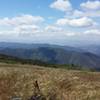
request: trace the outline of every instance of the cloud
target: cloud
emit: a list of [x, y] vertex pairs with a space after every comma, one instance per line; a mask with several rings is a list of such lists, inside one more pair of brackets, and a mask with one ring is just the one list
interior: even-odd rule
[[15, 31], [21, 34], [24, 33], [22, 34], [28, 33], [26, 34], [31, 34], [36, 33], [40, 31], [39, 26], [33, 25], [20, 25], [22, 26], [15, 27], [14, 31]]
[[50, 7], [58, 10], [63, 11], [63, 12], [72, 10], [72, 7], [70, 2], [68, 1], [70, 0], [57, 0], [51, 4]]
[[93, 20], [87, 17], [81, 17], [83, 18], [70, 19], [65, 18], [57, 20], [57, 23], [56, 24], [60, 26], [63, 26], [68, 25], [74, 27], [86, 27], [93, 26], [95, 24]]
[[41, 25], [40, 25], [44, 20], [44, 18], [40, 16], [25, 15], [20, 15], [22, 16], [11, 17], [13, 18], [6, 18], [8, 17], [0, 19], [0, 26], [4, 28], [4, 31], [3, 29], [1, 30], [0, 31], [0, 35], [8, 35], [6, 34], [10, 35], [8, 34], [13, 35], [22, 35], [23, 34], [24, 35], [29, 34], [27, 35], [32, 35], [33, 34], [41, 31], [40, 28]]
[[68, 31], [64, 34], [67, 36], [71, 36], [69, 37], [75, 36], [78, 34], [74, 32], [68, 32]]
[[73, 16], [76, 17], [83, 17], [85, 13], [86, 12], [84, 12], [80, 10], [77, 10], [77, 9], [73, 11]]
[[86, 10], [100, 10], [100, 1], [98, 0], [94, 0], [92, 1], [88, 1], [84, 3], [83, 3], [79, 6], [82, 6], [80, 7]]
[[5, 17], [7, 18], [0, 19], [0, 25], [1, 25], [4, 26], [2, 25], [7, 26], [12, 26], [25, 25], [37, 24], [43, 22], [44, 20], [45, 19], [40, 16], [24, 15], [20, 15], [22, 16], [18, 16], [11, 18]]
[[77, 9], [73, 10], [73, 14], [71, 14], [75, 17], [100, 17], [100, 1], [98, 0], [93, 0], [95, 1], [90, 1], [84, 2], [80, 4], [80, 9]]
[[55, 25], [50, 25], [45, 27], [45, 31], [50, 32], [62, 32], [63, 29], [61, 27], [53, 26]]
[[5, 36], [11, 35], [12, 36], [31, 36], [35, 34], [36, 33], [40, 32], [40, 28], [38, 26], [34, 25], [22, 25], [12, 28], [9, 30], [3, 31], [5, 30], [0, 31], [0, 35]]
[[96, 10], [98, 11], [91, 11], [85, 10], [87, 11], [80, 10], [76, 10], [78, 9], [74, 10], [72, 16], [77, 17], [100, 17], [100, 11]]
[[92, 35], [90, 34], [96, 35], [100, 35], [100, 30], [98, 29], [90, 29], [92, 30], [88, 30], [83, 33], [85, 34], [89, 35], [87, 34]]
[[[44, 32], [45, 33], [47, 33], [45, 35], [56, 37], [56, 36], [60, 37], [64, 37], [62, 36], [66, 37], [70, 37], [78, 35], [78, 33], [67, 30], [65, 28], [54, 25], [48, 25], [50, 26], [46, 26]], [[43, 34], [42, 33], [42, 35], [43, 35]]]

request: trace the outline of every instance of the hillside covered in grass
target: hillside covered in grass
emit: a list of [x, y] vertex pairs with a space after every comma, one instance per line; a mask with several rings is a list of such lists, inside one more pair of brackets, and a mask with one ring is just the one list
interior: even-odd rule
[[57, 68], [59, 69], [52, 68], [48, 68], [32, 65], [11, 64], [6, 64], [2, 63], [0, 65], [0, 100], [11, 100], [11, 98], [15, 97], [19, 97], [23, 100], [28, 100], [35, 92], [34, 83], [37, 79], [41, 94], [47, 99], [45, 100], [100, 100], [100, 73], [96, 72], [78, 71], [68, 70]]

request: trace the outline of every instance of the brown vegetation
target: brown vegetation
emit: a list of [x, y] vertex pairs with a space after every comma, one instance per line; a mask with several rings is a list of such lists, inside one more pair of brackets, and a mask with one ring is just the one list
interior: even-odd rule
[[[98, 72], [94, 72], [78, 71], [68, 70], [62, 69], [48, 68], [36, 66], [29, 65], [11, 64], [0, 64], [0, 100], [11, 100], [12, 97], [21, 97], [22, 99], [23, 100], [27, 100], [31, 98], [32, 96], [39, 95], [46, 99], [47, 100], [100, 100], [100, 73]], [[38, 82], [35, 81], [37, 80]], [[38, 87], [38, 91], [37, 89]]]

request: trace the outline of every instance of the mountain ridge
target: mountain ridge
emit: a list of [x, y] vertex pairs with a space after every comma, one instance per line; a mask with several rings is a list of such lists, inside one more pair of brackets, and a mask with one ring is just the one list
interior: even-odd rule
[[[68, 46], [63, 46], [43, 44], [31, 44], [27, 45], [23, 44], [12, 44], [6, 43], [3, 47], [3, 43], [1, 46], [0, 44], [0, 52], [1, 54], [5, 54], [9, 56], [12, 56], [17, 57], [23, 59], [38, 60], [49, 63], [54, 64], [72, 64], [84, 67], [85, 68], [100, 69], [100, 57], [98, 55], [91, 53], [91, 52], [76, 48]], [[8, 44], [10, 45], [7, 45]]]

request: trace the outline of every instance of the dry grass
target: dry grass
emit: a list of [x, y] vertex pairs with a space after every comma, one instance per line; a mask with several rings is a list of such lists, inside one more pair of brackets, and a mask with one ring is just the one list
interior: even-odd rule
[[17, 96], [22, 98], [22, 100], [28, 100], [28, 98], [34, 94], [34, 86], [33, 84], [35, 80], [38, 80], [39, 85], [42, 93], [47, 99], [48, 100], [100, 100], [100, 73], [94, 72], [90, 72], [82, 71], [84, 72], [79, 71], [75, 71], [62, 69], [46, 68], [42, 68], [38, 66], [26, 65], [18, 65], [4, 64], [0, 64], [0, 100], [12, 100], [10, 99], [14, 96]]

